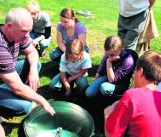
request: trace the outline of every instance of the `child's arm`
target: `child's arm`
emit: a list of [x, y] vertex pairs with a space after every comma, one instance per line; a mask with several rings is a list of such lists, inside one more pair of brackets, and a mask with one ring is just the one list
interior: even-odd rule
[[70, 86], [70, 85], [66, 76], [66, 73], [61, 71], [60, 72], [61, 79], [65, 87], [66, 91], [70, 91], [69, 92], [71, 91]]
[[87, 69], [82, 69], [80, 72], [68, 78], [68, 82], [71, 83], [69, 82], [74, 80], [75, 80], [75, 79], [83, 76], [83, 74], [84, 76], [87, 71]]
[[96, 79], [100, 77], [100, 74], [98, 73], [96, 73], [95, 78]]

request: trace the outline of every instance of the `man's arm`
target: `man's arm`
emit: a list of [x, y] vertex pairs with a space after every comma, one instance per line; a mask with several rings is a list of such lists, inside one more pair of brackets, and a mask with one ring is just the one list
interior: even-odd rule
[[24, 51], [27, 57], [29, 64], [30, 67], [29, 72], [26, 83], [27, 84], [35, 91], [37, 90], [37, 89], [40, 85], [38, 73], [38, 64], [39, 58], [38, 53], [34, 46], [31, 44], [28, 48], [24, 49]]
[[0, 137], [5, 137], [5, 132], [1, 124], [0, 126]]
[[12, 89], [15, 94], [19, 96], [28, 100], [33, 101], [39, 104], [48, 112], [52, 115], [54, 115], [55, 111], [54, 110], [50, 105], [45, 99], [46, 98], [44, 98], [38, 94], [31, 88], [27, 85], [23, 84], [23, 83], [20, 78], [18, 74], [16, 73], [18, 72], [11, 72], [13, 73], [4, 74], [0, 74], [0, 78]]

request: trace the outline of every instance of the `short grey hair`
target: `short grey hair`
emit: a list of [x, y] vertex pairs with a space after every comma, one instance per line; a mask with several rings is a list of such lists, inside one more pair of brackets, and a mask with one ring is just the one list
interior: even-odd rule
[[6, 16], [5, 21], [5, 23], [11, 22], [13, 25], [19, 25], [19, 24], [24, 17], [27, 17], [25, 18], [30, 17], [32, 18], [30, 13], [28, 12], [29, 11], [24, 8], [14, 8], [10, 10]]

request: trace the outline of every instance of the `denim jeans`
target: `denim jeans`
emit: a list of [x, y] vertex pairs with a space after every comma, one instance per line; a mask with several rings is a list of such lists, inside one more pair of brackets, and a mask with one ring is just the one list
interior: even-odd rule
[[[40, 52], [42, 53], [49, 45], [51, 41], [51, 37], [49, 37], [49, 38], [41, 40], [39, 43], [40, 47]], [[31, 32], [30, 35], [31, 38], [34, 39], [40, 36], [41, 35], [37, 34]]]
[[[10, 87], [8, 87], [5, 83], [1, 83], [3, 84], [0, 84], [0, 106], [8, 110], [9, 111], [14, 115], [19, 115], [28, 114], [30, 111], [32, 106], [32, 102], [25, 99], [19, 96], [18, 96], [15, 94], [14, 93]], [[22, 81], [25, 82], [29, 71], [29, 65], [27, 60], [25, 59], [20, 59], [22, 60], [18, 60], [16, 66], [16, 70], [18, 74], [19, 74]], [[41, 65], [39, 61], [38, 70], [39, 72], [41, 68]]]
[[[64, 53], [59, 49], [61, 48], [57, 47], [56, 48], [52, 50], [49, 54], [50, 60], [53, 61], [59, 61], [61, 57], [61, 55]], [[88, 46], [85, 46], [85, 50], [88, 54], [89, 50]]]
[[[84, 76], [82, 77], [80, 77], [76, 79], [70, 83], [71, 87], [71, 89], [73, 89], [74, 83], [72, 82], [75, 82], [77, 86], [77, 93], [74, 94], [78, 95], [82, 94], [82, 93], [88, 86], [88, 82], [86, 77]], [[61, 80], [60, 74], [57, 74], [51, 81], [49, 85], [51, 89], [59, 89], [63, 88], [63, 84]], [[70, 75], [67, 75], [68, 78]]]
[[107, 76], [100, 76], [100, 77], [93, 81], [86, 90], [85, 93], [88, 98], [92, 98], [97, 96], [98, 92], [100, 91], [101, 94], [105, 96], [111, 96], [113, 94], [118, 92], [118, 94], [123, 93], [125, 91], [124, 87], [118, 84], [112, 84], [108, 82], [108, 80]]

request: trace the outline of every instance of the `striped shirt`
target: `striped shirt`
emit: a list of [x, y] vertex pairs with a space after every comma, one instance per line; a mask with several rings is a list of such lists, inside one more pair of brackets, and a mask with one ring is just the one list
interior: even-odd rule
[[[26, 41], [24, 45], [20, 45], [19, 43], [15, 42], [9, 42], [1, 30], [0, 28], [0, 73], [7, 74], [5, 73], [10, 73], [15, 71], [15, 67], [18, 56], [20, 49], [24, 49], [28, 47], [30, 44], [29, 38], [27, 41]], [[0, 27], [2, 26], [1, 24]]]

